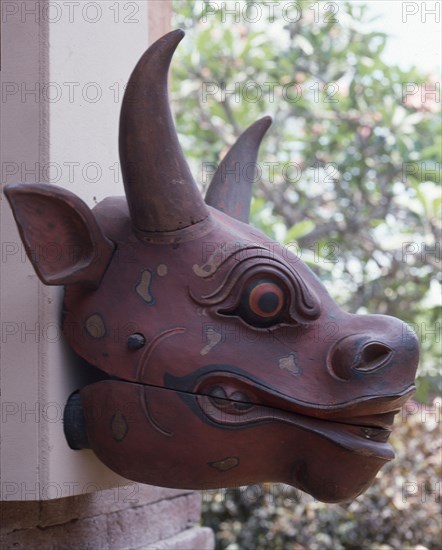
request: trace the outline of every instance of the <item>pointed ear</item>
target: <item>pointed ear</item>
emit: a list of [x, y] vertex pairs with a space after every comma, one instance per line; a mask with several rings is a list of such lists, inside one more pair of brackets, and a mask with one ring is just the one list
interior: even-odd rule
[[10, 204], [28, 256], [39, 278], [47, 285], [64, 285], [78, 283], [95, 288], [99, 285], [115, 249], [113, 244], [102, 232], [91, 210], [80, 198], [65, 189], [50, 184], [13, 184], [5, 187], [5, 194]]

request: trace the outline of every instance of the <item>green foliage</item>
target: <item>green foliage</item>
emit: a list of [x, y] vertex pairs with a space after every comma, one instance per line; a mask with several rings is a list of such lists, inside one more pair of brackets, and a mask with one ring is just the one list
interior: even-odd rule
[[[275, 3], [270, 11], [267, 3], [227, 2], [227, 6], [239, 13], [225, 12], [226, 2], [175, 2], [175, 24], [189, 33], [178, 49], [173, 66], [173, 93], [176, 100], [177, 125], [185, 152], [202, 187], [207, 185], [214, 168], [245, 127], [267, 113], [275, 120], [262, 146], [251, 222], [271, 236], [288, 243], [296, 240], [303, 258], [320, 276], [335, 299], [351, 312], [373, 312], [398, 316], [417, 330], [423, 350], [419, 376], [426, 381], [420, 385], [419, 397], [426, 399], [435, 389], [436, 374], [441, 357], [440, 330], [440, 173], [441, 161], [440, 104], [429, 95], [421, 99], [421, 87], [433, 79], [414, 68], [404, 71], [381, 60], [387, 37], [370, 29], [367, 7], [357, 2], [323, 3]], [[302, 17], [281, 8], [289, 5], [302, 8]], [[261, 7], [261, 16], [256, 19], [257, 5]]]

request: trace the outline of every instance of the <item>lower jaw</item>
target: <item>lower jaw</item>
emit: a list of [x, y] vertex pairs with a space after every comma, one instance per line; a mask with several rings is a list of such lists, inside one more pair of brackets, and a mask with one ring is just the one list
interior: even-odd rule
[[387, 427], [359, 426], [354, 424], [320, 419], [300, 414], [258, 405], [254, 407], [251, 411], [244, 414], [232, 415], [227, 415], [218, 410], [206, 396], [195, 396], [205, 415], [215, 423], [224, 426], [241, 428], [264, 422], [278, 421], [323, 437], [338, 446], [352, 453], [368, 458], [372, 457], [387, 462], [395, 457], [393, 449], [386, 441], [391, 432]]
[[83, 388], [80, 393], [82, 407], [85, 413], [87, 439], [96, 455], [109, 467], [122, 476], [133, 481], [181, 489], [211, 489], [267, 482], [279, 482], [291, 485], [325, 502], [339, 502], [353, 499], [371, 485], [379, 469], [392, 457], [392, 452], [378, 452], [384, 447], [391, 448], [385, 443], [367, 441], [351, 432], [355, 427], [306, 417], [274, 409], [260, 410], [251, 418], [241, 414], [229, 422], [226, 415], [218, 421], [213, 417], [216, 411], [202, 407], [201, 399], [209, 400], [206, 396], [198, 396], [118, 381], [103, 381]]
[[316, 499], [327, 503], [351, 501], [369, 488], [373, 483], [378, 472], [384, 465], [386, 461], [382, 459], [374, 457], [369, 458], [349, 452], [341, 448], [335, 448], [334, 452], [329, 450], [326, 456], [317, 459], [310, 455], [308, 460], [304, 461], [296, 460], [288, 483], [311, 495]]

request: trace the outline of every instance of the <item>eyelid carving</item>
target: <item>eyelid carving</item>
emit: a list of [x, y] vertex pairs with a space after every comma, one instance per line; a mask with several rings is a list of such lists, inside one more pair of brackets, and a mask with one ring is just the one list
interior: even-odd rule
[[203, 306], [210, 306], [223, 305], [218, 310], [227, 311], [233, 311], [239, 305], [243, 291], [250, 280], [256, 278], [273, 280], [279, 286], [286, 291], [287, 308], [286, 319], [281, 323], [276, 322], [276, 324], [289, 324], [306, 325], [320, 316], [320, 302], [318, 298], [305, 284], [297, 272], [284, 262], [274, 257], [270, 257], [270, 252], [266, 250], [264, 255], [262, 249], [241, 260], [236, 260], [230, 267], [222, 281], [214, 290], [198, 297], [190, 290], [190, 295], [195, 302]]

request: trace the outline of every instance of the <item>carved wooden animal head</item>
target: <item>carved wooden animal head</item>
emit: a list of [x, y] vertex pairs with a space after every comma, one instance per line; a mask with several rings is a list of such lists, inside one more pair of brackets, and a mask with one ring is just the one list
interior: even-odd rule
[[[418, 355], [418, 341], [397, 318], [379, 315], [355, 315], [342, 312], [310, 269], [297, 256], [248, 225], [252, 178], [235, 181], [233, 167], [255, 162], [259, 144], [271, 121], [266, 116], [244, 132], [222, 162], [203, 201], [180, 148], [168, 104], [167, 73], [172, 54], [184, 33], [178, 29], [161, 38], [142, 56], [131, 77], [122, 106], [120, 128], [120, 153], [126, 196], [105, 199], [91, 211], [76, 195], [50, 184], [10, 185], [6, 192], [31, 261], [44, 284], [65, 286], [64, 334], [78, 354], [109, 377], [85, 387], [68, 403], [80, 402], [83, 425], [67, 414], [65, 432], [72, 448], [90, 447], [106, 465], [130, 480], [177, 488], [216, 488], [268, 481], [289, 483], [326, 502], [352, 499], [368, 487], [380, 467], [395, 455], [387, 442], [395, 414], [413, 391]], [[56, 244], [57, 255], [38, 253]]]

